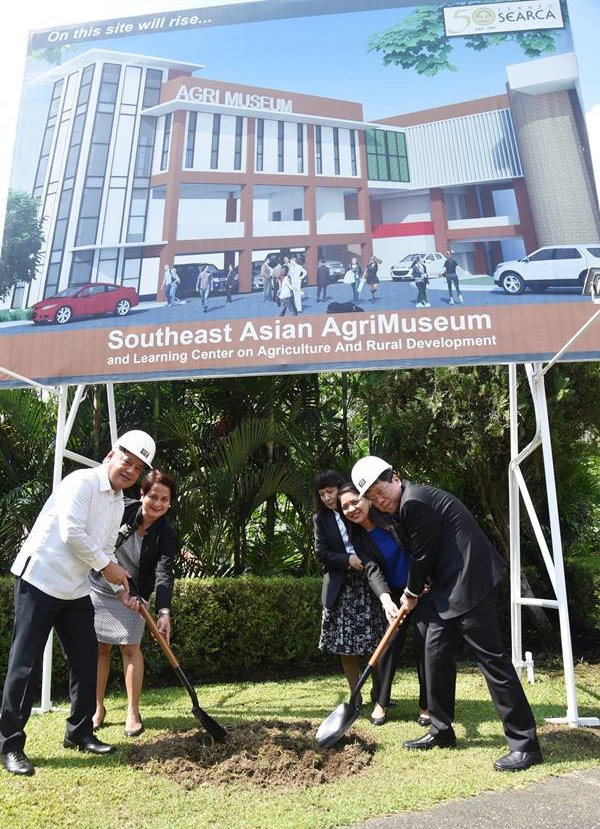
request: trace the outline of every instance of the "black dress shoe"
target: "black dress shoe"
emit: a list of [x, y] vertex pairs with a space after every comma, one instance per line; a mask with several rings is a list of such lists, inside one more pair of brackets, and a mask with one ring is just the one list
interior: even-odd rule
[[3, 765], [7, 771], [15, 775], [30, 776], [34, 774], [35, 770], [33, 765], [23, 751], [10, 751], [1, 755]]
[[524, 770], [532, 766], [544, 762], [540, 751], [511, 751], [494, 762], [494, 769], [501, 771], [517, 771]]
[[106, 744], [99, 740], [94, 736], [90, 735], [82, 738], [78, 741], [73, 741], [65, 737], [63, 744], [65, 748], [79, 749], [77, 750], [99, 755], [103, 755], [113, 753], [116, 748], [112, 745]]
[[420, 726], [425, 727], [430, 727], [431, 723], [431, 719], [427, 716], [419, 715], [417, 722]]
[[456, 737], [453, 731], [449, 731], [445, 734], [435, 734], [428, 733], [420, 738], [404, 741], [402, 746], [406, 749], [428, 750], [436, 747], [443, 748], [453, 748], [456, 744]]
[[377, 726], [381, 726], [385, 724], [387, 720], [387, 713], [382, 714], [384, 715], [378, 717], [371, 715], [370, 718], [371, 723]]

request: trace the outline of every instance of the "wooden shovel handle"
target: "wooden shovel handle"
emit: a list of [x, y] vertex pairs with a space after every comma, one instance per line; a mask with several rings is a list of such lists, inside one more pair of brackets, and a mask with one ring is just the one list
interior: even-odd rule
[[145, 620], [153, 637], [165, 654], [172, 668], [177, 669], [180, 667], [177, 659], [159, 630], [155, 622], [143, 601], [141, 599], [139, 612]]
[[382, 654], [387, 647], [390, 641], [404, 617], [403, 618], [399, 613], [394, 620], [389, 625], [384, 635], [367, 663], [371, 668], [376, 666]]

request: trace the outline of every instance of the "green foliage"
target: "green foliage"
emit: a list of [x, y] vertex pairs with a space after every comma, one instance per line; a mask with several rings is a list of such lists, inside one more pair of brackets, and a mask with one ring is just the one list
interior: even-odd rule
[[18, 321], [23, 320], [28, 320], [32, 318], [32, 310], [30, 309], [6, 309], [0, 310], [0, 322]]
[[[218, 679], [246, 680], [331, 670], [337, 660], [318, 651], [321, 614], [319, 578], [269, 578], [242, 577], [234, 579], [181, 579], [176, 581], [173, 602], [174, 627], [172, 637], [172, 646], [188, 677], [195, 682], [214, 681]], [[178, 681], [162, 652], [146, 632], [143, 647], [146, 664], [146, 685], [150, 687]], [[4, 677], [12, 631], [12, 595], [13, 579], [2, 577], [0, 581], [0, 601], [5, 611], [0, 617], [0, 677]], [[65, 664], [58, 646], [55, 650], [53, 682], [63, 694], [67, 687], [67, 673]], [[112, 683], [122, 685], [122, 674], [119, 652], [115, 646], [112, 650]]]
[[0, 299], [5, 298], [13, 286], [20, 282], [29, 283], [36, 277], [37, 268], [40, 262], [40, 250], [44, 240], [41, 221], [38, 219], [39, 201], [24, 191], [9, 190], [2, 248], [0, 255]]
[[[450, 60], [457, 38], [445, 36], [443, 5], [419, 7], [405, 18], [403, 22], [383, 32], [372, 35], [368, 43], [368, 51], [382, 52], [384, 66], [400, 66], [404, 69], [411, 69], [422, 75], [432, 77], [443, 71], [457, 71], [457, 66]], [[552, 30], [501, 33], [485, 35], [469, 35], [459, 39], [468, 48], [478, 52], [490, 47], [512, 41], [519, 45], [527, 57], [535, 58], [556, 51], [556, 32]], [[564, 20], [568, 20], [566, 2], [561, 0]], [[478, 6], [496, 0], [475, 0]]]
[[7, 572], [26, 532], [32, 525], [51, 489], [56, 410], [53, 402], [44, 401], [37, 392], [29, 390], [0, 390], [0, 572]]

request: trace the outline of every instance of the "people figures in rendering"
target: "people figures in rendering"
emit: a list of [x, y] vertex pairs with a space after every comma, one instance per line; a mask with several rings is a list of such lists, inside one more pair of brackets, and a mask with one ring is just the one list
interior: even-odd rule
[[293, 287], [289, 272], [288, 266], [284, 264], [281, 267], [279, 276], [280, 282], [278, 296], [279, 294], [280, 309], [279, 316], [285, 316], [286, 312], [297, 315], [293, 291]]
[[[178, 550], [177, 534], [166, 516], [176, 494], [174, 478], [170, 474], [154, 468], [142, 478], [140, 500], [127, 500], [115, 552], [118, 561], [128, 572], [142, 599], [147, 602], [156, 586], [157, 627], [168, 643], [171, 630], [171, 599], [174, 579], [173, 563]], [[95, 731], [102, 725], [106, 714], [104, 700], [110, 669], [110, 650], [112, 645], [120, 646], [127, 699], [127, 711], [125, 723], [125, 737], [135, 737], [142, 733], [144, 727], [139, 707], [144, 674], [144, 661], [140, 645], [145, 625], [143, 616], [123, 605], [101, 574], [93, 570], [90, 574], [91, 596], [95, 614], [94, 622], [98, 646], [96, 705], [93, 721]]]
[[351, 262], [350, 269], [354, 275], [354, 280], [351, 284], [353, 293], [353, 301], [357, 303], [359, 296], [359, 283], [362, 277], [362, 270], [361, 265], [359, 261], [356, 257], [352, 257]]
[[170, 266], [169, 271], [170, 269], [169, 298], [171, 300], [167, 303], [171, 305], [185, 304], [185, 300], [180, 300], [177, 296], [177, 292], [181, 281], [177, 270], [174, 266]]
[[25, 727], [29, 718], [41, 666], [43, 651], [50, 632], [54, 628], [68, 663], [71, 706], [64, 737], [63, 747], [98, 754], [109, 754], [115, 749], [93, 736], [92, 721], [95, 705], [97, 646], [88, 576], [91, 568], [103, 573], [105, 580], [122, 591], [119, 595], [124, 604], [138, 606], [129, 595], [128, 572], [116, 562], [114, 550], [124, 506], [122, 490], [134, 485], [145, 468], [151, 466], [156, 444], [146, 432], [135, 430], [125, 433], [116, 441], [101, 465], [72, 472], [62, 480], [44, 505], [11, 568], [16, 577], [14, 629], [3, 693], [0, 721], [0, 756], [5, 769], [14, 775], [32, 775], [34, 767], [25, 753]]
[[411, 275], [417, 289], [416, 307], [420, 308], [425, 307], [430, 307], [427, 295], [427, 285], [429, 281], [425, 265], [422, 258], [418, 255], [413, 258], [411, 268]]
[[462, 502], [448, 492], [402, 479], [386, 461], [374, 456], [367, 456], [356, 463], [352, 471], [352, 480], [360, 493], [366, 495], [377, 509], [389, 515], [397, 538], [409, 555], [408, 582], [401, 598], [400, 613], [403, 619], [415, 608], [426, 579], [430, 579], [433, 610], [427, 626], [425, 648], [425, 670], [431, 728], [424, 737], [403, 742], [406, 749], [450, 748], [456, 744], [456, 738], [452, 726], [457, 641], [462, 634], [486, 680], [493, 702], [502, 721], [510, 752], [493, 763], [497, 770], [521, 770], [542, 762], [534, 717], [501, 635], [494, 593], [505, 569], [505, 562]]
[[377, 298], [377, 294], [379, 282], [378, 273], [378, 267], [383, 261], [375, 256], [371, 256], [364, 272], [363, 276], [369, 288], [371, 294], [370, 301], [375, 302]]
[[267, 255], [261, 267], [260, 274], [263, 281], [263, 301], [271, 301], [273, 298], [273, 270], [271, 266], [269, 257]]
[[205, 265], [198, 275], [196, 286], [196, 290], [199, 294], [201, 299], [204, 313], [208, 311], [208, 301], [211, 290], [211, 274], [207, 265]]
[[463, 297], [460, 291], [459, 282], [457, 271], [458, 267], [458, 263], [454, 257], [452, 251], [448, 250], [446, 253], [446, 259], [443, 272], [446, 278], [448, 290], [449, 305], [454, 305], [455, 301], [453, 295], [453, 288], [456, 295], [456, 302], [463, 304]]
[[275, 263], [272, 270], [272, 288], [273, 294], [272, 298], [275, 303], [279, 306], [280, 305], [279, 292], [281, 281], [281, 271], [283, 264], [280, 258], [278, 258]]
[[323, 258], [320, 258], [317, 269], [317, 302], [328, 300], [327, 291], [330, 279], [330, 271]]
[[226, 302], [231, 304], [233, 290], [235, 286], [235, 277], [236, 275], [234, 266], [231, 263], [228, 268], [225, 281], [226, 297]]
[[303, 297], [302, 287], [303, 281], [307, 273], [303, 266], [299, 263], [296, 256], [293, 254], [289, 260], [288, 270], [291, 281], [294, 301], [297, 313], [302, 313], [302, 295]]
[[[349, 535], [364, 565], [369, 583], [383, 605], [390, 621], [395, 617], [407, 579], [409, 565], [408, 556], [388, 529], [375, 522], [376, 515], [368, 500], [359, 494], [353, 483], [346, 483], [338, 489], [338, 500], [341, 513], [351, 524]], [[378, 667], [379, 681], [377, 692], [373, 699], [375, 704], [371, 717], [373, 724], [382, 725], [386, 722], [392, 687], [400, 653], [406, 637], [406, 626], [400, 625], [389, 646], [380, 659]], [[425, 676], [423, 664], [425, 639], [424, 635], [429, 617], [430, 602], [424, 595], [414, 614], [414, 635], [419, 683], [419, 709], [418, 722], [423, 725], [430, 725], [428, 714]], [[420, 624], [416, 624], [417, 616]]]
[[171, 266], [167, 264], [164, 268], [162, 290], [165, 296], [167, 306], [171, 306], [173, 303], [172, 294], [172, 290], [171, 288], [173, 279]]
[[[337, 471], [328, 469], [320, 471], [315, 479], [316, 509], [313, 517], [315, 554], [324, 566], [321, 598], [322, 618], [319, 650], [339, 655], [350, 690], [354, 690], [361, 673], [361, 657], [373, 653], [384, 632], [384, 613], [364, 575], [364, 567], [349, 538], [347, 527], [339, 511], [338, 492], [345, 480]], [[373, 672], [374, 693], [379, 696], [378, 671]]]

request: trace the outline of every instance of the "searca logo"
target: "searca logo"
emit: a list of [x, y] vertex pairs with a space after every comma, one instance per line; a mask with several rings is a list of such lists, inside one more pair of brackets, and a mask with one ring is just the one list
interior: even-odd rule
[[496, 20], [496, 12], [491, 8], [485, 6], [474, 8], [471, 16], [473, 23], [479, 26], [488, 26], [493, 24]]
[[445, 7], [444, 12], [446, 35], [450, 36], [491, 33], [498, 32], [563, 27], [563, 23], [559, 0], [538, 0], [538, 2], [512, 2], [498, 3], [475, 6]]

